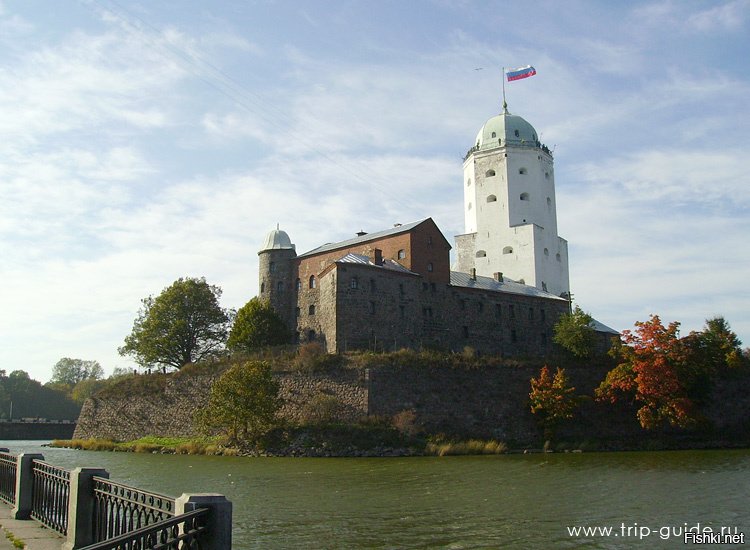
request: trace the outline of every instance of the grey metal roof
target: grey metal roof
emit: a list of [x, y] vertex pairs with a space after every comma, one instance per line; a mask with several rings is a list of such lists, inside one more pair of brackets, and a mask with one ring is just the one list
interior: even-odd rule
[[371, 261], [369, 257], [364, 255], [349, 253], [337, 261], [337, 263], [349, 263], [367, 265], [374, 267], [391, 270], [413, 275], [419, 275], [409, 270], [397, 262], [391, 259], [384, 259], [382, 265], [377, 265]]
[[476, 279], [472, 279], [470, 274], [456, 271], [451, 271], [450, 276], [450, 284], [458, 287], [473, 288], [515, 294], [567, 301], [563, 298], [542, 290], [504, 278], [503, 282], [498, 282], [493, 278], [477, 275]]
[[343, 248], [385, 237], [395, 235], [408, 231], [429, 219], [428, 218], [397, 226], [381, 231], [370, 233], [347, 240], [334, 243], [327, 243], [297, 256], [298, 258]]
[[600, 332], [609, 333], [619, 335], [620, 333], [597, 320], [592, 318], [590, 325], [595, 331]]

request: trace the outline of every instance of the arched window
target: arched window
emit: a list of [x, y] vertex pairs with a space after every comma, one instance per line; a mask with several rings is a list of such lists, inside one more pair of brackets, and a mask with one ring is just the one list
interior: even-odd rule
[[314, 304], [310, 304], [308, 310], [308, 314], [311, 316], [315, 315], [315, 311], [316, 309]]
[[490, 203], [491, 202], [496, 202], [497, 200], [496, 196], [494, 195], [489, 195], [486, 200], [486, 202]]
[[475, 257], [479, 258], [483, 258], [487, 256], [486, 251], [482, 250], [478, 250], [475, 255]]
[[427, 264], [427, 271], [429, 272], [433, 272], [434, 267], [432, 262], [431, 262]]
[[404, 249], [400, 249], [399, 251], [398, 249], [397, 258], [400, 259], [405, 259], [406, 255], [406, 251]]
[[263, 282], [261, 282], [260, 292], [263, 293], [265, 292], [265, 283]]
[[513, 253], [513, 249], [511, 246], [507, 246], [503, 248], [502, 253], [505, 254], [511, 254]]
[[521, 167], [523, 168], [520, 168], [518, 173], [522, 175], [528, 174], [527, 173], [527, 169], [525, 167]]
[[269, 267], [269, 271], [272, 273], [276, 272], [275, 271], [275, 262], [270, 262]]
[[497, 136], [496, 137], [496, 132], [492, 132], [491, 135], [492, 138], [496, 138]]
[[545, 172], [545, 179], [549, 179], [549, 172]]
[[283, 291], [283, 282], [279, 281], [277, 284], [277, 291], [278, 293], [282, 293]]
[[314, 275], [311, 275], [309, 279], [309, 288], [312, 289], [316, 288], [316, 280]]
[[545, 256], [548, 256], [549, 254], [549, 250], [546, 248], [544, 248], [544, 252], [543, 250]]
[[525, 201], [529, 201], [529, 194], [525, 192], [520, 195], [520, 200]]
[[559, 263], [561, 260], [561, 256], [558, 252], [556, 255], [556, 259]]
[[485, 173], [485, 177], [491, 177], [496, 175], [496, 173], [492, 168]]
[[515, 137], [520, 137], [520, 134], [518, 129], [515, 129], [514, 132]]
[[352, 277], [350, 284], [350, 287], [353, 289], [358, 289], [358, 278], [356, 277]]
[[314, 330], [309, 330], [308, 333], [308, 340], [310, 341], [314, 341], [316, 338], [316, 334]]

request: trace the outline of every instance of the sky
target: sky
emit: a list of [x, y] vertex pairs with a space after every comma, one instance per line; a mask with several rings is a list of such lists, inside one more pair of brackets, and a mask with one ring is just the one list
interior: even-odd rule
[[258, 293], [257, 253], [267, 232], [280, 225], [301, 252], [352, 236], [432, 216], [450, 242], [463, 231], [462, 160], [484, 122], [501, 111], [502, 67], [535, 66], [537, 76], [506, 84], [509, 111], [527, 119], [554, 153], [559, 234], [569, 242], [570, 280], [575, 302], [605, 324], [622, 331], [654, 314], [682, 324], [682, 334], [702, 329], [705, 319], [722, 314], [746, 345], [750, 345], [750, 189], [745, 148], [750, 146], [750, 0], [622, 2], [589, 1], [507, 2], [456, 0], [372, 1], [0, 0], [0, 370], [24, 370], [44, 383], [62, 356], [99, 361], [106, 371], [135, 365], [116, 351], [131, 330], [143, 297], [157, 295], [179, 277], [201, 277], [222, 288], [221, 306], [237, 309]]

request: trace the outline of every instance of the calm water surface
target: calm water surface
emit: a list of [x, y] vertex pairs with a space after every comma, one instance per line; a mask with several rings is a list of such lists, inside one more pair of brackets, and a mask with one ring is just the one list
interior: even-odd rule
[[[225, 494], [234, 504], [234, 548], [532, 548], [683, 548], [681, 529], [700, 523], [701, 527], [732, 527], [750, 537], [750, 450], [522, 455], [480, 457], [345, 459], [207, 457], [96, 452], [41, 448], [41, 442], [0, 441], [13, 452], [42, 452], [48, 462], [70, 469], [79, 466], [105, 467], [114, 480], [175, 497], [184, 492], [215, 492]], [[615, 527], [611, 536], [569, 536], [567, 527]], [[670, 529], [670, 539], [664, 540], [658, 529]], [[621, 528], [630, 527], [630, 537]]]

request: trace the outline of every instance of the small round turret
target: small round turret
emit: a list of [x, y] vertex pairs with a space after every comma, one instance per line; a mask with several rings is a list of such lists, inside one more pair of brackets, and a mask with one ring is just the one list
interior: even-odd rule
[[294, 259], [296, 255], [296, 247], [291, 241], [287, 233], [281, 230], [278, 227], [267, 234], [262, 249], [258, 252], [259, 258], [259, 297], [263, 300], [268, 302], [274, 310], [285, 322], [290, 329], [294, 330], [294, 302], [295, 290], [294, 285], [296, 280]]

